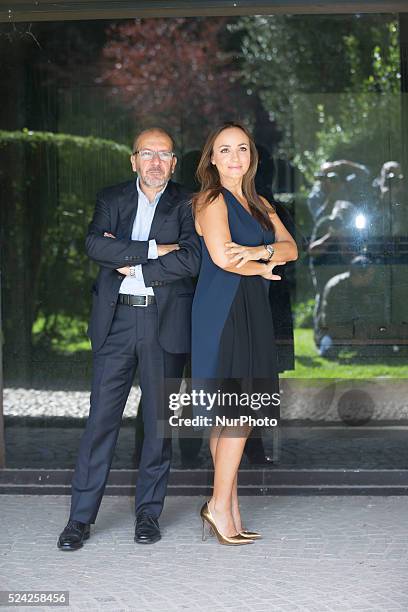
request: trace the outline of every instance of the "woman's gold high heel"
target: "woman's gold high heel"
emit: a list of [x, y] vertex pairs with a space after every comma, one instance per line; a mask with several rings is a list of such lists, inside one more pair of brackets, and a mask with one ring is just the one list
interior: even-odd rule
[[[258, 532], [245, 530], [241, 530], [238, 535], [242, 535], [244, 537], [255, 540], [256, 539], [262, 539], [262, 535]], [[209, 531], [209, 535], [211, 536], [215, 535], [212, 527], [210, 527]]]
[[243, 537], [255, 540], [256, 539], [261, 539], [262, 537], [260, 533], [259, 532], [244, 530], [243, 529], [240, 533]]
[[217, 527], [208, 505], [208, 501], [201, 507], [200, 515], [202, 519], [203, 525], [203, 530], [202, 537], [203, 541], [206, 539], [205, 534], [205, 522], [210, 526], [217, 537], [220, 544], [229, 545], [238, 545], [249, 544], [255, 541], [239, 534], [229, 537], [222, 534]]

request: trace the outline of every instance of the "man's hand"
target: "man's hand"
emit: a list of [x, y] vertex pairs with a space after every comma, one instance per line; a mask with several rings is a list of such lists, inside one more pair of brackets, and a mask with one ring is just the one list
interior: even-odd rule
[[112, 234], [108, 232], [104, 232], [103, 236], [106, 237], [112, 238], [115, 239], [116, 237]]
[[159, 258], [160, 257], [172, 252], [172, 251], [179, 250], [180, 248], [178, 244], [169, 244], [165, 245], [157, 245], [157, 250]]
[[277, 280], [275, 281], [281, 280], [281, 276], [273, 274], [273, 271], [274, 267], [286, 264], [285, 260], [280, 262], [276, 262], [270, 263], [265, 264], [265, 269], [266, 269], [265, 273], [261, 275], [264, 278], [268, 280]]

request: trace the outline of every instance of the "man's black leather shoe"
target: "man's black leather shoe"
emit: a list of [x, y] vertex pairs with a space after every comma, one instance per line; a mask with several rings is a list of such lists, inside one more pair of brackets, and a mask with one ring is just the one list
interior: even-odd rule
[[145, 512], [141, 512], [137, 515], [136, 520], [135, 535], [134, 540], [136, 543], [145, 544], [151, 544], [156, 542], [161, 539], [161, 535], [158, 520]]
[[90, 537], [90, 525], [70, 519], [65, 528], [59, 537], [57, 545], [60, 550], [76, 550], [82, 547], [84, 541]]

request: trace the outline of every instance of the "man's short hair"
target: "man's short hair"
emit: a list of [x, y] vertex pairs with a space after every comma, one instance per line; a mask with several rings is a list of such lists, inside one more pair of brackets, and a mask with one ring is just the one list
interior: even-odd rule
[[137, 149], [137, 143], [140, 137], [145, 134], [150, 133], [158, 133], [167, 137], [171, 140], [172, 149], [174, 149], [175, 143], [173, 138], [167, 131], [160, 127], [154, 126], [153, 127], [147, 128], [138, 133], [134, 138], [133, 143], [132, 152], [135, 152]]

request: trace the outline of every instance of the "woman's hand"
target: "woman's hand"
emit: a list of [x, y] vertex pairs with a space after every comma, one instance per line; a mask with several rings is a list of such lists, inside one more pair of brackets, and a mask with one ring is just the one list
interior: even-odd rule
[[128, 266], [124, 266], [126, 267], [122, 267], [115, 270], [118, 270], [116, 271], [123, 275], [128, 276], [130, 275], [130, 267]]
[[180, 248], [178, 244], [165, 244], [163, 245], [157, 245], [157, 248], [158, 256], [161, 257], [176, 250], [180, 250]]
[[281, 276], [273, 274], [273, 271], [274, 267], [286, 264], [286, 262], [284, 261], [280, 261], [278, 262], [272, 262], [265, 264], [265, 273], [261, 275], [264, 278], [268, 280], [281, 280]]
[[235, 268], [240, 268], [250, 261], [257, 261], [268, 257], [268, 253], [263, 245], [253, 247], [240, 245], [234, 242], [228, 242], [224, 244], [226, 248], [225, 252], [228, 257], [229, 255], [230, 263], [232, 264], [236, 264]]

